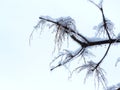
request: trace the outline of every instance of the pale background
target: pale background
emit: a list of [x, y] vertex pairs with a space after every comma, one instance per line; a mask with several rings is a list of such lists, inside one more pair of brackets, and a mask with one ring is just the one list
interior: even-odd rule
[[[91, 78], [87, 82], [86, 84], [83, 84], [84, 75], [86, 75], [84, 73], [80, 74], [74, 74], [72, 78], [68, 80], [68, 75], [69, 75], [68, 71], [64, 68], [60, 68], [50, 73], [50, 69], [49, 64], [53, 58], [54, 55], [52, 53], [54, 47], [53, 36], [49, 30], [44, 30], [40, 37], [36, 32], [33, 36], [33, 38], [31, 42], [31, 46], [29, 46], [29, 38], [31, 31], [32, 33], [33, 28], [37, 23], [39, 19], [37, 18], [42, 15], [46, 15], [57, 18], [57, 17], [66, 16], [70, 16], [76, 20], [77, 27], [81, 33], [83, 33], [88, 36], [94, 36], [94, 32], [93, 34], [92, 31], [93, 26], [98, 24], [101, 19], [101, 14], [97, 8], [89, 2], [86, 0], [0, 0], [0, 90], [66, 90], [94, 90], [94, 84]], [[106, 77], [108, 77], [108, 85], [112, 85], [117, 84], [120, 80], [119, 75], [120, 77], [120, 65], [119, 63], [117, 67], [114, 66], [116, 61], [118, 57], [120, 57], [119, 53], [120, 49], [120, 45], [116, 45], [114, 48], [115, 45], [113, 45], [106, 59], [104, 64], [105, 70], [108, 70]], [[104, 8], [105, 14], [108, 18], [114, 22], [115, 26], [115, 30], [116, 36], [120, 29], [120, 15], [119, 11], [120, 5], [120, 1], [118, 0], [104, 0]], [[98, 50], [98, 54], [104, 53], [102, 51], [102, 50]]]

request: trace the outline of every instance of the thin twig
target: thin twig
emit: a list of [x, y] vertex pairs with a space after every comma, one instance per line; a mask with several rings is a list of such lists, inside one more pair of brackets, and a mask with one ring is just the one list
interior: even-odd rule
[[[63, 62], [58, 64], [58, 65], [53, 67], [50, 69], [51, 71], [58, 67], [62, 66], [68, 63], [69, 62], [78, 55], [80, 54], [80, 55], [85, 52], [83, 51], [86, 49], [82, 48], [74, 55], [70, 55], [72, 56], [67, 60], [66, 59], [68, 58], [67, 55]], [[62, 56], [67, 54], [62, 54], [60, 55], [56, 58], [54, 59], [57, 59]], [[52, 61], [53, 64], [54, 61], [56, 60]], [[66, 61], [65, 62], [65, 60], [66, 60]]]
[[109, 39], [110, 41], [111, 39], [110, 35], [107, 28], [107, 26], [105, 17], [102, 6], [100, 9], [102, 14], [103, 21], [104, 25], [104, 29], [105, 29]]
[[97, 64], [94, 68], [93, 71], [101, 64], [105, 57], [106, 57], [111, 45], [111, 43], [110, 43], [103, 57], [102, 58]]
[[106, 21], [104, 13], [102, 6], [101, 7], [91, 0], [88, 0], [97, 7], [98, 7], [102, 14], [103, 21], [104, 25], [104, 28], [108, 36], [109, 40], [111, 39], [110, 35], [108, 31]]
[[100, 8], [96, 3], [91, 0], [89, 0], [90, 2], [100, 9]]

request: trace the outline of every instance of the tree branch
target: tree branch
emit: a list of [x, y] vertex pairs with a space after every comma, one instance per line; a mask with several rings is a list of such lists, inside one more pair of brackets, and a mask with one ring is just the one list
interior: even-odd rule
[[[119, 43], [120, 42], [120, 40], [117, 40], [117, 39], [111, 39], [111, 38], [107, 40], [101, 40], [101, 41], [90, 41], [82, 35], [80, 33], [77, 32], [77, 33], [74, 30], [70, 29], [67, 27], [66, 26], [62, 26], [64, 28], [66, 29], [66, 31], [65, 32], [68, 33], [68, 31], [67, 30], [70, 30], [70, 32], [74, 33], [74, 35], [70, 35], [70, 36], [74, 41], [76, 41], [77, 43], [80, 44], [81, 46], [83, 46], [83, 47], [87, 47], [87, 46], [102, 45], [103, 44], [115, 43], [116, 42], [116, 43]], [[61, 24], [58, 23], [58, 22], [41, 17], [38, 18], [58, 25], [58, 26], [61, 26]], [[84, 42], [77, 38], [76, 35], [77, 35], [86, 41], [86, 42]], [[86, 43], [87, 42], [87, 43]]]
[[[69, 33], [67, 30], [71, 30], [70, 31], [70, 32], [76, 34], [88, 43], [90, 42], [84, 37], [84, 36], [79, 33], [74, 31], [74, 30], [71, 29], [66, 26], [61, 25], [59, 22], [56, 22], [52, 20], [46, 19], [42, 17], [39, 17], [39, 19], [45, 20], [49, 22], [53, 23], [59, 26], [61, 26], [66, 29], [66, 31], [64, 32]], [[74, 37], [76, 36], [73, 35], [70, 37], [77, 41], [79, 41], [79, 43], [83, 43], [79, 40], [76, 40], [78, 39]]]
[[104, 55], [101, 60], [97, 63], [93, 70], [93, 72], [96, 68], [97, 70], [97, 67], [101, 64], [105, 57], [106, 57], [111, 45], [111, 43], [110, 43]]
[[[55, 31], [55, 46], [57, 46], [59, 50], [60, 48], [61, 50], [61, 46], [64, 40], [66, 40], [66, 37], [70, 36], [73, 40], [73, 41], [77, 42], [80, 46], [80, 48], [75, 51], [73, 51], [63, 50], [65, 51], [61, 53], [50, 63], [51, 69], [50, 69], [51, 71], [59, 67], [67, 65], [72, 61], [79, 57], [86, 56], [89, 54], [87, 47], [88, 48], [92, 46], [98, 46], [106, 44], [108, 44], [107, 50], [106, 50], [104, 54], [96, 64], [95, 62], [88, 60], [88, 62], [85, 58], [85, 63], [78, 67], [73, 70], [74, 71], [80, 70], [77, 72], [79, 72], [85, 69], [87, 70], [86, 77], [85, 77], [86, 79], [89, 75], [94, 74], [97, 79], [99, 85], [99, 81], [100, 82], [104, 85], [102, 86], [107, 85], [103, 82], [105, 82], [104, 72], [100, 65], [104, 60], [107, 55], [112, 44], [116, 43], [120, 43], [120, 35], [117, 36], [119, 37], [113, 37], [111, 36], [115, 33], [111, 32], [113, 31], [113, 27], [114, 25], [110, 20], [106, 19], [105, 14], [104, 16], [104, 11], [102, 7], [102, 4], [103, 0], [101, 0], [98, 4], [92, 1], [93, 0], [88, 0], [93, 4], [100, 10], [102, 18], [101, 23], [97, 25], [98, 32], [105, 33], [106, 36], [104, 36], [108, 38], [106, 39], [100, 39], [100, 40], [96, 38], [92, 38], [92, 40], [91, 40], [85, 36], [81, 34], [77, 31], [76, 26], [74, 20], [70, 17], [62, 17], [57, 19], [53, 19], [49, 17], [45, 16], [46, 17], [39, 17], [40, 21], [38, 23], [35, 27], [35, 29], [41, 27], [42, 30], [44, 26], [45, 23], [45, 25], [51, 27], [49, 28], [54, 27]], [[33, 30], [32, 32], [29, 39], [29, 44], [33, 33]], [[97, 41], [95, 40], [93, 39], [97, 39]], [[57, 65], [52, 65], [55, 64]], [[46, 23], [47, 21], [47, 25]]]
[[110, 34], [108, 31], [108, 29], [105, 17], [102, 6], [100, 9], [102, 14], [103, 21], [104, 25], [104, 29], [105, 29], [108, 36], [109, 40], [111, 39]]
[[110, 39], [112, 40], [106, 40], [96, 41], [92, 41], [88, 44], [90, 45], [86, 45], [89, 46], [100, 45], [107, 44], [112, 43], [110, 44], [115, 43], [120, 43], [120, 40], [114, 39]]
[[[85, 49], [86, 48], [81, 48], [81, 49], [77, 51], [79, 52], [74, 52], [74, 54], [70, 53], [72, 52], [67, 51], [67, 53], [63, 54], [65, 53], [63, 53], [56, 58], [54, 58], [56, 59], [52, 61], [52, 63], [57, 59], [61, 57], [61, 60], [58, 65], [54, 66], [50, 69], [51, 71], [58, 67], [63, 66], [73, 60], [74, 58], [79, 56], [84, 53]], [[66, 55], [65, 59], [63, 59], [63, 56]]]
[[102, 1], [98, 4], [100, 4], [100, 6], [96, 4], [96, 3], [91, 0], [88, 0], [97, 7], [98, 7], [102, 14], [103, 21], [103, 25], [106, 32], [110, 41], [111, 37], [109, 32], [108, 29], [108, 27], [106, 21], [106, 20], [102, 6], [102, 2], [104, 1], [100, 0]]

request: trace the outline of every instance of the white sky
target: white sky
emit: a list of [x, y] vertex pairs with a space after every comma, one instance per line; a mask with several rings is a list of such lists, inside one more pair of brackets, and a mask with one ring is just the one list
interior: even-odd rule
[[[50, 62], [53, 58], [52, 52], [54, 47], [53, 36], [50, 32], [46, 31], [44, 31], [40, 37], [37, 37], [37, 33], [34, 34], [31, 46], [29, 46], [29, 36], [33, 29], [33, 26], [37, 23], [38, 19], [39, 16], [43, 15], [47, 15], [53, 17], [70, 16], [76, 20], [76, 22], [77, 26], [81, 33], [83, 33], [88, 36], [88, 37], [93, 36], [92, 29], [93, 26], [98, 24], [101, 19], [100, 16], [101, 15], [98, 9], [93, 5], [86, 0], [1, 0], [0, 3], [0, 24], [1, 22], [0, 29], [0, 90], [66, 90], [94, 90], [94, 86], [91, 82], [92, 79], [88, 80], [88, 82], [84, 85], [83, 83], [84, 73], [76, 75], [75, 76], [74, 74], [72, 79], [68, 80], [68, 72], [66, 69], [62, 68], [56, 69], [55, 71], [51, 72], [49, 70], [49, 64]], [[117, 84], [120, 80], [119, 75], [120, 77], [119, 69], [120, 71], [120, 66], [116, 67], [114, 67], [116, 60], [119, 56], [120, 47], [117, 44], [116, 47], [113, 46], [110, 51], [109, 56], [106, 58], [104, 66], [105, 66], [106, 70], [108, 70], [107, 75], [109, 83], [109, 85]], [[120, 26], [119, 27], [120, 21], [120, 15], [119, 11], [120, 5], [120, 1], [118, 0], [104, 0], [104, 7], [105, 15], [115, 23], [115, 33], [119, 32]], [[99, 50], [101, 51], [97, 53], [101, 55], [102, 51], [102, 50]], [[109, 60], [108, 62], [106, 61]]]

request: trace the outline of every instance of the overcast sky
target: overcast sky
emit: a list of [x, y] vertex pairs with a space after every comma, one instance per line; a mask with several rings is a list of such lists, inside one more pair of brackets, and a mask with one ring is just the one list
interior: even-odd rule
[[[98, 24], [101, 19], [101, 14], [97, 8], [89, 2], [86, 0], [1, 0], [0, 3], [0, 90], [66, 90], [94, 90], [94, 85], [93, 81], [91, 84], [91, 77], [86, 84], [83, 84], [84, 76], [82, 75], [86, 75], [83, 73], [75, 75], [69, 80], [68, 79], [69, 74], [67, 70], [64, 68], [60, 68], [50, 73], [50, 69], [49, 64], [53, 58], [54, 55], [52, 53], [54, 46], [53, 38], [55, 38], [51, 34], [52, 31], [46, 30], [42, 32], [41, 36], [38, 35], [37, 32], [34, 33], [33, 38], [31, 42], [31, 47], [29, 44], [29, 38], [31, 31], [32, 33], [33, 28], [37, 23], [39, 19], [39, 16], [46, 15], [50, 16], [54, 18], [60, 17], [63, 16], [70, 16], [74, 19], [76, 20], [76, 25], [80, 32], [89, 37], [94, 35], [94, 33], [92, 33], [93, 26]], [[110, 85], [117, 84], [120, 80], [119, 75], [120, 77], [119, 69], [120, 71], [120, 65], [119, 63], [117, 67], [114, 67], [114, 65], [118, 57], [119, 57], [120, 45], [116, 45], [114, 48], [115, 45], [113, 45], [105, 61], [104, 66], [108, 72], [107, 73], [106, 77], [108, 77], [108, 85]], [[120, 1], [118, 0], [104, 0], [104, 3], [103, 3], [105, 15], [112, 21], [114, 22], [115, 26], [115, 32], [116, 36], [119, 31], [120, 27], [120, 15], [119, 11], [120, 5]], [[100, 54], [104, 51], [100, 50], [98, 50], [98, 54]]]

